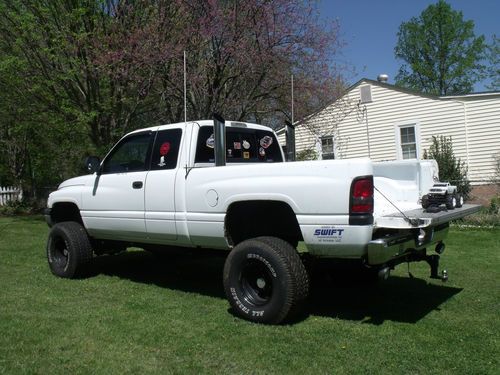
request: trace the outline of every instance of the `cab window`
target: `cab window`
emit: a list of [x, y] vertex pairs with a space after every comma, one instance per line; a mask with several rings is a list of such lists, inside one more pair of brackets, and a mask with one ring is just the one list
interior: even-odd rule
[[117, 145], [106, 159], [103, 165], [102, 174], [118, 173], [137, 172], [146, 170], [148, 157], [152, 134], [151, 132], [132, 135], [124, 139]]
[[160, 130], [157, 134], [153, 148], [151, 160], [151, 170], [158, 170], [173, 169], [177, 167], [177, 163], [182, 133], [181, 129]]
[[[226, 127], [226, 163], [248, 163], [271, 162], [282, 162], [283, 159], [279, 145], [272, 132], [264, 130], [234, 127]], [[196, 152], [195, 163], [214, 163], [215, 159], [214, 154], [214, 143], [213, 126], [204, 126], [199, 129]]]

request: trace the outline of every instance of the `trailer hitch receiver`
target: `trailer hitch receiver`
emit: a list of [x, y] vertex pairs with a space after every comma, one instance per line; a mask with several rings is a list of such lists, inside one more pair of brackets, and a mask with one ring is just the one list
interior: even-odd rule
[[429, 255], [425, 257], [426, 262], [428, 263], [431, 269], [431, 273], [430, 278], [435, 279], [439, 279], [445, 283], [448, 279], [448, 274], [447, 270], [443, 270], [440, 276], [439, 273], [439, 264], [440, 256], [438, 255]]

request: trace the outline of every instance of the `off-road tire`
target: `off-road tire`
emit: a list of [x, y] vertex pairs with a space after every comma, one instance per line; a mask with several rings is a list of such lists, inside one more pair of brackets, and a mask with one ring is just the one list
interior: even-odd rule
[[60, 277], [67, 278], [81, 278], [87, 276], [89, 271], [93, 255], [92, 248], [86, 230], [81, 224], [74, 222], [62, 222], [54, 225], [50, 231], [47, 243], [47, 256], [49, 267], [52, 273]]
[[454, 194], [450, 195], [447, 195], [446, 198], [446, 208], [450, 210], [455, 208], [457, 204], [457, 202], [456, 198]]
[[463, 197], [460, 193], [457, 193], [455, 197], [456, 197], [456, 208], [460, 208], [462, 207], [464, 202]]
[[223, 282], [226, 295], [233, 310], [238, 316], [254, 322], [272, 324], [277, 324], [294, 317], [299, 313], [309, 291], [309, 279], [305, 268], [296, 250], [286, 241], [273, 237], [259, 237], [241, 242], [230, 253], [225, 262], [223, 277]]
[[429, 196], [428, 195], [424, 195], [423, 197], [422, 195], [422, 206], [425, 210], [426, 209], [430, 206]]

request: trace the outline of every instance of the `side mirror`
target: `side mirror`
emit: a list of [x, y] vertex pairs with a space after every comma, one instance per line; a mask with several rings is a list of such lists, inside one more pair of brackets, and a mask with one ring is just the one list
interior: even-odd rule
[[95, 156], [90, 156], [85, 159], [85, 169], [89, 171], [92, 175], [94, 172], [98, 172], [100, 168], [100, 162], [101, 162], [99, 158]]

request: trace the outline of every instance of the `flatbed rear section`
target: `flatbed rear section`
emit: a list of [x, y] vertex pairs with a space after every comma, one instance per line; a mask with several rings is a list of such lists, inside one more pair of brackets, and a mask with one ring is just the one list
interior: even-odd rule
[[428, 212], [422, 208], [401, 212], [397, 212], [377, 218], [374, 226], [377, 228], [404, 229], [421, 228], [434, 227], [469, 215], [479, 211], [481, 207], [480, 205], [465, 204], [460, 208], [456, 208], [451, 210], [443, 209], [438, 212]]

